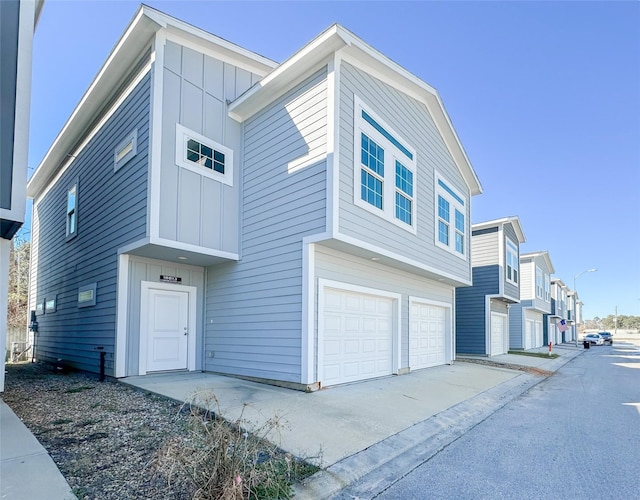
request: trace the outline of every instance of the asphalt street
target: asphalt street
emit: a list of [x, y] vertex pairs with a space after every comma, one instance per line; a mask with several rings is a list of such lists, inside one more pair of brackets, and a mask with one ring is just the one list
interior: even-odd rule
[[382, 484], [378, 479], [369, 482], [367, 476], [343, 492], [339, 498], [411, 499], [554, 499], [639, 498], [640, 486], [640, 360], [640, 346], [618, 341], [612, 346], [594, 346], [563, 367], [558, 372], [508, 404], [414, 470]]

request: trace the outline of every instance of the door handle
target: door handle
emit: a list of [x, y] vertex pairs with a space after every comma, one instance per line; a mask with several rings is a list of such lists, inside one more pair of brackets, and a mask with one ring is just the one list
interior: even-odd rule
[[185, 325], [184, 330], [184, 334], [185, 336], [188, 335], [188, 329]]

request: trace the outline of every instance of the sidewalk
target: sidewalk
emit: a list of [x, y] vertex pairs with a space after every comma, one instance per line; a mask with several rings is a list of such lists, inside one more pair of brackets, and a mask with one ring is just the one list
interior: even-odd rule
[[[237, 419], [241, 414], [245, 422], [257, 427], [276, 415], [288, 424], [277, 441], [282, 448], [302, 458], [311, 458], [324, 469], [296, 488], [296, 499], [314, 499], [331, 498], [350, 485], [350, 491], [357, 491], [357, 481], [362, 478], [382, 482], [389, 479], [376, 474], [398, 475], [420, 464], [513, 399], [544, 379], [543, 373], [555, 371], [583, 351], [572, 345], [553, 347], [559, 358], [551, 359], [509, 354], [488, 358], [459, 359], [455, 364], [425, 369], [401, 376], [384, 378], [325, 389], [314, 393], [306, 393], [214, 374], [197, 372], [169, 373], [125, 378], [121, 382], [180, 401], [191, 401], [196, 391], [213, 392], [218, 400], [220, 413], [227, 419]], [[66, 500], [75, 498], [67, 483], [46, 451], [4, 402], [0, 401], [0, 498], [9, 500]]]
[[0, 398], [0, 498], [4, 500], [37, 500], [41, 499], [62, 500], [76, 499], [68, 484], [47, 452], [44, 448], [6, 404]]

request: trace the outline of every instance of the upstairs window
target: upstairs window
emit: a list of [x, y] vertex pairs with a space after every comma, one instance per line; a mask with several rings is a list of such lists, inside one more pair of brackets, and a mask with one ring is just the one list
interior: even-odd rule
[[550, 277], [548, 274], [544, 274], [544, 299], [546, 302], [550, 302]]
[[519, 284], [518, 283], [519, 277], [519, 265], [518, 246], [509, 239], [507, 237], [506, 242], [506, 277], [507, 281], [515, 285]]
[[540, 299], [544, 299], [544, 294], [543, 296], [544, 291], [543, 286], [543, 273], [541, 268], [537, 266], [536, 267], [536, 273], [535, 277], [536, 289], [536, 297]]
[[77, 220], [78, 204], [77, 187], [77, 183], [69, 187], [67, 194], [67, 204], [66, 227], [66, 235], [67, 239], [71, 239], [77, 235]]
[[218, 143], [179, 124], [176, 124], [176, 164], [201, 175], [211, 178], [228, 185], [233, 185], [233, 151]]
[[118, 171], [123, 166], [132, 158], [137, 154], [137, 129], [136, 129], [117, 145], [114, 151], [114, 171]]
[[406, 142], [381, 119], [365, 108], [356, 97], [355, 135], [356, 135], [354, 183], [354, 201], [356, 205], [405, 229], [416, 233], [416, 203], [415, 182], [416, 171], [415, 152], [406, 146]]
[[466, 258], [466, 230], [465, 199], [447, 183], [436, 176], [435, 180], [436, 190], [436, 245], [449, 251], [462, 258]]

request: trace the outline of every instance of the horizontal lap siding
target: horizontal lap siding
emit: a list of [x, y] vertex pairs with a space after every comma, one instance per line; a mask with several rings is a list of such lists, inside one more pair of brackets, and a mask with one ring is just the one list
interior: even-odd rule
[[471, 262], [473, 267], [492, 265], [498, 264], [499, 256], [499, 243], [498, 238], [499, 232], [495, 232], [478, 234], [472, 236], [472, 249]]
[[489, 333], [486, 328], [486, 296], [498, 293], [499, 265], [473, 267], [473, 287], [461, 287], [456, 289], [456, 349], [459, 354], [486, 354], [486, 337]]
[[[264, 110], [245, 124], [243, 165], [241, 261], [208, 267], [205, 330], [205, 370], [296, 383], [301, 382], [302, 272], [302, 240], [304, 236], [323, 232], [325, 228], [326, 198], [326, 139], [327, 99], [326, 76], [324, 71], [316, 74]], [[293, 173], [288, 173], [288, 163], [308, 154], [320, 161]]]
[[[435, 210], [434, 171], [438, 172], [449, 184], [467, 197], [465, 205], [466, 239], [469, 237], [470, 203], [469, 190], [448, 151], [425, 105], [419, 102], [348, 64], [343, 62], [340, 83], [340, 119], [339, 123], [340, 145], [340, 197], [339, 216], [340, 232], [449, 273], [465, 280], [470, 279], [470, 265], [468, 261], [460, 258], [435, 245]], [[385, 120], [416, 152], [417, 176], [415, 180], [417, 227], [417, 236], [382, 218], [354, 205], [354, 96], [359, 97], [368, 108]]]
[[[39, 332], [36, 338], [36, 355], [38, 359], [55, 362], [59, 359], [77, 368], [95, 372], [99, 370], [99, 351], [95, 348], [102, 346], [107, 353], [107, 374], [112, 376], [115, 333], [116, 305], [117, 248], [145, 236], [149, 132], [150, 78], [148, 73], [116, 112], [78, 155], [72, 164], [45, 196], [34, 204], [35, 229], [33, 236], [36, 250], [32, 264], [32, 308], [43, 299], [57, 294], [57, 311], [39, 316]], [[67, 190], [77, 179], [78, 185], [78, 203], [77, 236], [66, 242], [66, 216]], [[134, 129], [138, 129], [137, 154], [114, 173], [114, 148]], [[78, 286], [97, 282], [96, 306], [77, 308]]]
[[[401, 368], [409, 367], [409, 295], [425, 299], [452, 304], [453, 298], [453, 288], [444, 284], [418, 276], [414, 274], [367, 260], [320, 245], [316, 245], [315, 258], [316, 267], [315, 272], [316, 277], [315, 308], [318, 312], [318, 284], [317, 279], [321, 278], [390, 292], [402, 294], [401, 307]], [[315, 331], [317, 337], [317, 315]]]

